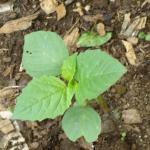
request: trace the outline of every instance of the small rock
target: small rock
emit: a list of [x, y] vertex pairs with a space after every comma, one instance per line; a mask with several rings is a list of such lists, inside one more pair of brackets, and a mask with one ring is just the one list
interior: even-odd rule
[[127, 88], [126, 87], [121, 85], [117, 85], [116, 88], [116, 93], [120, 95], [122, 95], [126, 93], [127, 92]]
[[4, 57], [3, 60], [6, 64], [7, 63], [11, 62], [11, 57]]
[[73, 0], [66, 0], [65, 3], [65, 5], [69, 5], [75, 1]]
[[73, 144], [75, 143], [73, 143], [67, 139], [65, 139], [61, 141], [60, 145], [60, 149], [63, 150], [69, 150], [67, 149], [72, 150], [78, 150], [78, 148]]
[[114, 131], [115, 131], [115, 126], [112, 120], [108, 119], [103, 121], [102, 122], [102, 133], [110, 133]]
[[91, 8], [91, 6], [89, 5], [87, 5], [83, 8], [86, 9], [84, 10], [88, 12]]
[[124, 121], [124, 123], [129, 124], [133, 124], [142, 123], [142, 120], [139, 113], [136, 109], [127, 109], [129, 110], [124, 110], [122, 113], [122, 118]]
[[102, 23], [98, 23], [97, 26], [97, 32], [98, 32], [100, 36], [104, 36], [106, 32], [105, 29], [105, 25]]
[[31, 149], [37, 149], [39, 147], [39, 143], [37, 142], [33, 142], [30, 146]]

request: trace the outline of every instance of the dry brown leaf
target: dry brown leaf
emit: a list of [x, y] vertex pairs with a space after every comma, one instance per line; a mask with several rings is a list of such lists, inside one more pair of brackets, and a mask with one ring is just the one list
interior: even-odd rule
[[39, 0], [41, 1], [40, 4], [42, 10], [47, 14], [48, 14], [52, 13], [56, 11], [56, 7], [58, 6], [57, 0]]
[[142, 3], [141, 7], [144, 7], [146, 5], [144, 4], [150, 3], [150, 0], [146, 0]]
[[11, 86], [13, 87], [6, 87], [1, 90], [0, 91], [0, 101], [3, 99], [12, 99], [18, 95], [19, 93], [19, 91], [17, 87], [15, 86]]
[[98, 23], [97, 26], [97, 32], [98, 32], [100, 36], [104, 36], [106, 32], [105, 29], [105, 25], [102, 23]]
[[142, 29], [145, 28], [146, 23], [147, 19], [147, 17], [139, 17], [139, 16], [135, 18], [133, 22], [130, 22], [130, 12], [129, 14], [125, 14], [125, 15], [124, 19], [125, 18], [123, 23], [122, 28], [120, 33], [126, 37], [130, 37], [137, 36], [138, 32]]
[[66, 34], [64, 37], [64, 41], [66, 45], [71, 52], [76, 50], [76, 43], [80, 35], [79, 30], [79, 28], [75, 27], [77, 28], [74, 28], [71, 32]]
[[139, 23], [137, 27], [137, 31], [138, 30], [144, 29], [146, 24], [147, 18], [148, 17], [141, 17], [139, 21]]
[[95, 15], [84, 15], [83, 18], [85, 21], [90, 22], [97, 22], [98, 20], [103, 21], [104, 20], [103, 15], [99, 14]]
[[7, 120], [0, 120], [0, 131], [5, 134], [9, 134], [7, 133], [14, 131], [15, 129], [10, 120], [6, 119]]
[[4, 77], [7, 77], [9, 75], [11, 80], [12, 76], [15, 65], [11, 65], [5, 69], [3, 73], [2, 73]]
[[138, 41], [138, 38], [136, 37], [130, 37], [126, 40], [129, 42], [134, 45], [137, 45]]
[[121, 34], [123, 34], [127, 28], [130, 23], [130, 20], [131, 22], [130, 15], [132, 14], [128, 13], [124, 15], [124, 19], [121, 29]]
[[26, 16], [28, 17], [23, 17], [18, 19], [6, 22], [0, 29], [0, 34], [5, 33], [10, 33], [18, 31], [27, 29], [28, 28], [32, 25], [32, 20], [36, 19], [38, 17], [39, 13], [40, 12], [36, 13], [32, 15]]
[[75, 12], [79, 13], [80, 16], [83, 16], [84, 14], [82, 8], [78, 7], [79, 8], [73, 9], [73, 12]]
[[132, 44], [130, 42], [122, 40], [124, 47], [125, 45], [126, 51], [126, 56], [128, 60], [131, 65], [136, 65], [136, 61], [137, 59], [135, 53], [135, 51]]
[[66, 9], [63, 3], [61, 4], [56, 8], [57, 18], [58, 21], [64, 17], [66, 16]]

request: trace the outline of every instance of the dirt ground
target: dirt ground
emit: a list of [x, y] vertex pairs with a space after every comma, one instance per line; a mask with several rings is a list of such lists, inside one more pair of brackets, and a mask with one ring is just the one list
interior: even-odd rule
[[[131, 18], [138, 16], [147, 16], [146, 26], [144, 30], [146, 33], [150, 33], [150, 3], [141, 7], [143, 1], [131, 0], [116, 0], [112, 1], [106, 0], [75, 0], [70, 4], [66, 6], [67, 13], [65, 17], [58, 22], [55, 13], [47, 15], [42, 11], [40, 9], [39, 1], [37, 0], [16, 0], [14, 3], [14, 10], [10, 13], [0, 14], [0, 26], [1, 26], [8, 21], [32, 14], [40, 10], [39, 16], [34, 20], [31, 27], [26, 30], [16, 32], [9, 34], [0, 34], [0, 89], [10, 86], [14, 86], [18, 85], [24, 86], [32, 79], [24, 72], [20, 72], [19, 70], [21, 62], [24, 38], [24, 35], [33, 31], [43, 30], [50, 31], [54, 31], [58, 33], [63, 37], [70, 28], [77, 27], [80, 29], [80, 33], [87, 31], [95, 30], [94, 28], [97, 22], [87, 22], [76, 12], [71, 11], [75, 8], [76, 2], [80, 2], [84, 8], [87, 4], [91, 6], [90, 10], [88, 12], [84, 12], [85, 15], [91, 15], [102, 14], [104, 18], [102, 22], [105, 24], [106, 31], [112, 31], [113, 35], [112, 40], [103, 46], [104, 50], [116, 58], [127, 67], [128, 71], [124, 77], [107, 91], [103, 95], [109, 107], [110, 111], [109, 113], [104, 113], [98, 104], [93, 105], [100, 114], [102, 118], [104, 126], [106, 127], [106, 131], [100, 135], [98, 140], [92, 144], [95, 150], [150, 150], [150, 43], [140, 39], [138, 43], [134, 46], [136, 55], [138, 59], [138, 64], [136, 67], [129, 64], [125, 54], [126, 51], [122, 43], [119, 35], [123, 21], [124, 14], [131, 12]], [[18, 121], [22, 134], [26, 140], [26, 142], [31, 150], [77, 150], [91, 149], [89, 148], [84, 148], [89, 146], [87, 143], [79, 141], [75, 143], [69, 141], [64, 134], [61, 128], [61, 118], [57, 118], [56, 120], [47, 120], [40, 122], [26, 122]], [[141, 122], [133, 124], [125, 124], [121, 116], [124, 110], [128, 110], [131, 109], [135, 109], [140, 114]], [[2, 103], [6, 108], [14, 106], [15, 102], [14, 97], [11, 101], [6, 97]], [[122, 132], [126, 133], [125, 139], [122, 139]], [[12, 146], [10, 142], [6, 150]], [[76, 50], [81, 52], [81, 49]], [[62, 0], [58, 1], [62, 3]], [[20, 150], [23, 148], [17, 148]]]

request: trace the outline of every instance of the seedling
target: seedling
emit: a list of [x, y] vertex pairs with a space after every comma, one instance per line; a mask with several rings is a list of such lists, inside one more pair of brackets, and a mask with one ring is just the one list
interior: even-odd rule
[[144, 32], [140, 32], [138, 35], [139, 39], [144, 39], [146, 41], [150, 41], [150, 34], [145, 34]]
[[126, 132], [122, 132], [121, 135], [121, 141], [123, 141], [124, 142], [127, 135], [127, 133]]
[[[75, 141], [79, 138], [83, 136], [87, 142], [92, 142], [96, 140], [101, 131], [101, 120], [99, 115], [94, 109], [87, 105], [87, 101], [93, 100], [94, 99], [108, 89], [112, 85], [126, 72], [126, 68], [114, 58], [99, 49], [93, 50], [88, 50], [79, 54], [76, 53], [70, 56], [66, 47], [63, 41], [60, 36], [53, 32], [37, 31], [39, 32], [34, 32], [25, 36], [25, 40], [24, 47], [22, 63], [27, 73], [33, 77], [32, 81], [22, 90], [22, 94], [17, 98], [17, 102], [13, 117], [15, 119], [35, 121], [40, 121], [49, 118], [53, 119], [59, 116], [64, 114], [62, 122], [62, 127], [66, 134], [70, 140]], [[76, 103], [72, 102], [72, 99], [75, 94]]]

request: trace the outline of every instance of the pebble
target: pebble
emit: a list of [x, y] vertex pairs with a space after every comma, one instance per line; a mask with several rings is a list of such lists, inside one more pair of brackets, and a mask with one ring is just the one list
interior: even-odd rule
[[38, 142], [34, 142], [30, 145], [31, 149], [37, 149], [39, 147], [39, 143]]
[[66, 0], [65, 3], [65, 5], [69, 5], [75, 1], [73, 0]]
[[87, 5], [83, 8], [86, 9], [84, 10], [88, 12], [91, 8], [91, 6], [89, 5]]
[[139, 110], [133, 109], [126, 109], [128, 110], [124, 110], [122, 113], [122, 118], [124, 121], [124, 123], [129, 124], [133, 124], [142, 123], [142, 120], [140, 115], [138, 111]]
[[110, 119], [105, 119], [107, 120], [103, 120], [102, 123], [102, 133], [110, 133], [115, 131], [115, 126], [112, 120]]

